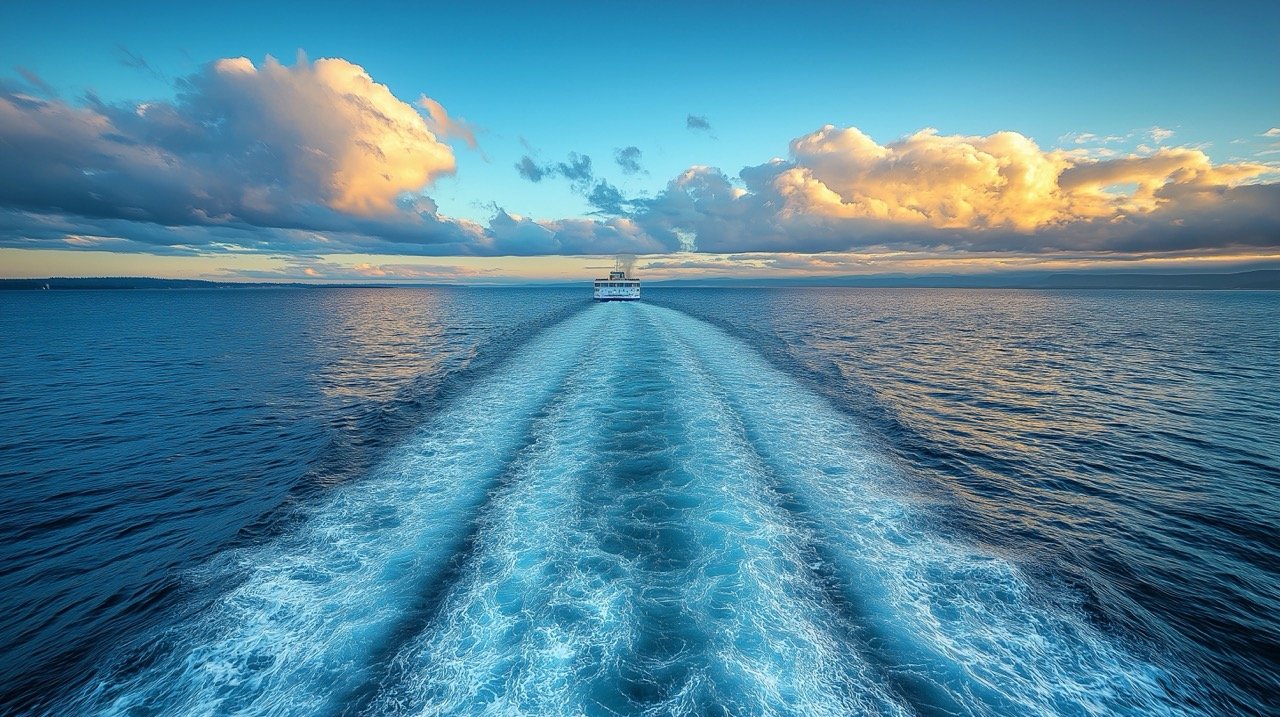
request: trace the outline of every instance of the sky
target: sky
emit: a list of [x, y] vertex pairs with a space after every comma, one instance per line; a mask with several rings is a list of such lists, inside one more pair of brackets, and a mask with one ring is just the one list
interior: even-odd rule
[[11, 0], [0, 5], [0, 277], [153, 276], [239, 280], [508, 282], [585, 278], [617, 253], [635, 254], [642, 277], [975, 273], [1009, 270], [1228, 270], [1280, 264], [1280, 11], [1275, 3], [844, 3], [450, 4], [311, 3], [304, 7], [251, 3], [54, 3]]

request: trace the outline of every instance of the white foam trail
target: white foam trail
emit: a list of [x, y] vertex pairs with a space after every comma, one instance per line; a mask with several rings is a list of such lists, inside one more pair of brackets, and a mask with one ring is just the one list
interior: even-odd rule
[[600, 305], [590, 311], [608, 318], [608, 338], [590, 356], [535, 427], [536, 440], [521, 456], [506, 487], [489, 506], [466, 569], [454, 585], [429, 629], [397, 653], [367, 714], [574, 714], [583, 703], [581, 684], [590, 678], [585, 662], [607, 672], [610, 660], [630, 638], [629, 600], [624, 587], [592, 569], [610, 558], [584, 526], [582, 494], [602, 469], [597, 456], [602, 439], [601, 415], [611, 410], [611, 398], [630, 344], [630, 324], [620, 321], [618, 305]]
[[723, 390], [725, 399], [742, 421], [748, 442], [803, 504], [799, 522], [812, 524], [813, 540], [824, 547], [846, 599], [861, 610], [864, 632], [881, 644], [875, 652], [891, 677], [903, 681], [902, 693], [921, 690], [926, 701], [916, 707], [974, 714], [1185, 714], [1191, 712], [1172, 691], [1186, 675], [1172, 675], [1141, 660], [1088, 624], [1078, 612], [1041, 602], [1013, 564], [925, 533], [892, 489], [893, 466], [866, 444], [850, 421], [821, 398], [771, 366], [759, 354], [710, 325], [669, 309], [647, 306], [641, 309], [689, 350]]
[[456, 554], [474, 516], [524, 438], [538, 411], [557, 395], [566, 380], [603, 337], [603, 314], [584, 312], [530, 341], [485, 381], [472, 386], [429, 422], [418, 436], [365, 481], [337, 488], [329, 499], [309, 512], [298, 530], [267, 545], [239, 552], [235, 557], [239, 582], [206, 612], [170, 631], [156, 648], [156, 662], [137, 673], [109, 674], [59, 712], [63, 714], [320, 715], [336, 707], [330, 700], [350, 693], [371, 678], [369, 660], [384, 648], [408, 607], [420, 598], [424, 580], [439, 573]]
[[[799, 535], [779, 510], [761, 499], [763, 468], [743, 439], [741, 427], [689, 353], [670, 341], [657, 341], [635, 306], [601, 308], [611, 314], [611, 346], [541, 425], [539, 442], [487, 519], [470, 567], [444, 604], [440, 619], [396, 657], [393, 680], [365, 714], [475, 715], [606, 714], [697, 714], [716, 704], [733, 714], [801, 713], [814, 715], [909, 714], [879, 682], [874, 670], [844, 644], [838, 617], [824, 604]], [[609, 446], [620, 438], [603, 429], [612, 413], [636, 413], [609, 428], [627, 435], [624, 449]], [[628, 460], [648, 461], [638, 474], [619, 464]], [[594, 487], [610, 491], [602, 501], [584, 498]], [[664, 532], [680, 544], [663, 543]]]

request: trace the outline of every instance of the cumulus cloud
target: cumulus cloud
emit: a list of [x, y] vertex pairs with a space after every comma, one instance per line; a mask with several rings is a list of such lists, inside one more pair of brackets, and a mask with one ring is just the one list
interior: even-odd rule
[[[305, 187], [328, 206], [344, 213], [366, 216], [392, 213], [399, 194], [420, 189], [440, 176], [454, 173], [455, 162], [451, 149], [437, 138], [417, 111], [394, 96], [386, 86], [375, 82], [361, 67], [341, 59], [322, 59], [310, 64], [303, 58], [291, 68], [269, 58], [260, 69], [245, 57], [215, 62], [209, 71], [195, 77], [191, 90], [184, 98], [199, 119], [225, 122], [222, 133], [232, 137], [237, 150], [255, 141], [265, 143], [274, 157], [281, 159], [291, 187]], [[211, 109], [213, 117], [200, 117]]]
[[636, 220], [657, 238], [690, 231], [701, 251], [832, 251], [888, 244], [912, 250], [943, 247], [1033, 252], [1079, 248], [1102, 251], [1124, 248], [1151, 248], [1164, 239], [1171, 247], [1280, 244], [1280, 203], [1268, 208], [1267, 198], [1280, 198], [1277, 184], [1247, 184], [1271, 170], [1253, 163], [1213, 164], [1201, 149], [1165, 148], [1148, 155], [1099, 160], [1062, 150], [1044, 150], [1020, 133], [1001, 132], [986, 136], [943, 135], [930, 128], [882, 146], [856, 128], [826, 127], [791, 141], [789, 157], [742, 169], [736, 182], [716, 168], [693, 167], [675, 179], [637, 214]]
[[1280, 128], [1273, 127], [1260, 134], [1260, 136], [1267, 137], [1280, 137]]
[[[693, 166], [673, 178], [654, 196], [630, 197], [596, 173], [590, 156], [576, 153], [545, 165], [527, 154], [514, 166], [524, 179], [562, 178], [586, 199], [594, 218], [536, 219], [497, 209], [487, 225], [444, 216], [424, 191], [457, 166], [447, 138], [474, 142], [474, 130], [425, 94], [410, 105], [346, 59], [298, 60], [293, 66], [235, 58], [220, 60], [177, 82], [173, 101], [113, 105], [90, 96], [76, 103], [56, 99], [32, 72], [22, 90], [0, 82], [0, 246], [193, 254], [248, 252], [316, 257], [329, 254], [494, 255], [661, 253], [693, 249], [712, 253], [781, 252], [791, 255], [876, 248], [898, 252], [1184, 252], [1215, 247], [1280, 247], [1280, 184], [1266, 182], [1276, 169], [1251, 162], [1214, 163], [1202, 148], [1162, 147], [1104, 157], [1080, 147], [1046, 150], [1022, 134], [947, 135], [928, 128], [882, 145], [855, 127], [826, 126], [791, 141], [781, 157], [743, 168], [734, 176], [717, 167]], [[638, 147], [624, 147], [613, 157], [625, 175], [642, 172]], [[705, 117], [690, 115], [686, 126], [699, 132], [711, 129]]]
[[182, 82], [176, 102], [110, 105], [91, 99], [87, 107], [0, 91], [0, 139], [15, 152], [0, 167], [0, 196], [7, 205], [36, 210], [67, 210], [88, 216], [115, 216], [173, 224], [213, 224], [239, 221], [276, 226], [321, 223], [326, 210], [359, 218], [395, 214], [397, 198], [454, 171], [453, 152], [430, 131], [421, 115], [371, 78], [358, 66], [341, 59], [304, 60], [289, 68], [270, 58], [260, 67], [244, 57], [217, 61]]

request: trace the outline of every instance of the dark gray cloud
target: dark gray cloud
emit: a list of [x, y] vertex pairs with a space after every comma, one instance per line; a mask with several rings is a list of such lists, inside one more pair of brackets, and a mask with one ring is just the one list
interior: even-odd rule
[[644, 172], [640, 162], [642, 154], [641, 150], [635, 146], [629, 146], [615, 150], [615, 160], [625, 175], [632, 175]]
[[706, 116], [688, 114], [686, 120], [686, 128], [693, 131], [711, 131], [711, 126]]

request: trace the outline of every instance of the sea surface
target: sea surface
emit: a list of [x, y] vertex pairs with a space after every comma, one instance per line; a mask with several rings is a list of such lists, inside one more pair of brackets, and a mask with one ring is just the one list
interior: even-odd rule
[[579, 289], [290, 289], [15, 292], [0, 293], [0, 715], [1266, 715], [1280, 710], [1280, 292], [1231, 292], [646, 288], [642, 303], [592, 304]]

